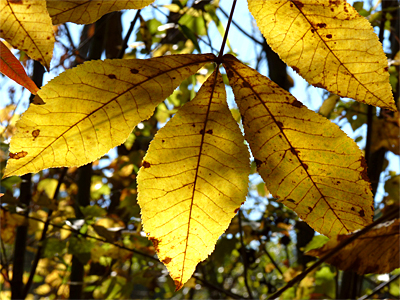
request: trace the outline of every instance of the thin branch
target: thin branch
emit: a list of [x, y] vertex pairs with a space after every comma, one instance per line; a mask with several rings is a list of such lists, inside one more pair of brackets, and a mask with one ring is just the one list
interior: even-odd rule
[[72, 50], [73, 49], [77, 48], [75, 46], [69, 30], [69, 28], [67, 24], [68, 23], [65, 23], [63, 24], [66, 31], [66, 34], [71, 46], [72, 46]]
[[[71, 232], [80, 234], [82, 236], [115, 246], [116, 247], [129, 251], [136, 254], [141, 255], [154, 261], [161, 264], [159, 259], [146, 253], [114, 243], [105, 240], [85, 233], [82, 233], [78, 230], [72, 229], [74, 228], [65, 227], [65, 225], [60, 225], [52, 223], [49, 223], [51, 226], [65, 230], [67, 230]], [[235, 299], [242, 299], [243, 297], [233, 293], [220, 287], [214, 285], [210, 283], [205, 280], [194, 275], [192, 276], [210, 287], [223, 293]], [[20, 213], [14, 213], [23, 216], [28, 219], [31, 219], [42, 223], [46, 223], [42, 219], [31, 216], [26, 216]], [[4, 207], [0, 205], [0, 209], [5, 211], [9, 211]]]
[[[262, 46], [264, 44], [258, 40], [242, 29], [241, 26], [234, 21], [232, 19], [232, 24], [234, 24], [237, 28], [240, 31], [245, 35], [256, 43]], [[220, 7], [218, 7], [221, 12], [228, 18], [228, 14]]]
[[[46, 238], [47, 231], [49, 226], [51, 217], [53, 212], [54, 211], [50, 209], [48, 212], [47, 218], [44, 224], [41, 237], [39, 241], [39, 245], [37, 249], [35, 257], [33, 262], [28, 280], [24, 288], [22, 296], [25, 299], [28, 293], [34, 278], [39, 261], [41, 257], [43, 247], [43, 243]], [[59, 191], [64, 178], [68, 169], [69, 168], [63, 168], [61, 172], [59, 177], [57, 186], [54, 193], [52, 200], [56, 200], [58, 197]]]
[[372, 298], [372, 296], [376, 294], [385, 287], [387, 286], [392, 282], [400, 277], [400, 274], [396, 274], [398, 275], [393, 276], [389, 281], [382, 283], [375, 288], [372, 292], [373, 293], [367, 294], [357, 299], [360, 300], [364, 300], [368, 298]]
[[238, 0], [234, 0], [232, 6], [230, 15], [228, 19], [228, 21], [225, 32], [223, 40], [220, 51], [219, 52], [218, 59], [222, 58], [223, 54], [227, 39], [231, 23], [232, 23], [233, 16], [235, 8], [237, 1]]
[[356, 232], [350, 237], [348, 239], [344, 240], [329, 252], [320, 258], [320, 260], [316, 262], [310, 267], [305, 270], [300, 274], [288, 282], [285, 286], [275, 293], [271, 295], [268, 299], [275, 299], [279, 297], [283, 292], [292, 287], [303, 279], [312, 271], [318, 267], [324, 262], [336, 254], [342, 249], [357, 239], [361, 236], [369, 231], [377, 225], [386, 221], [398, 215], [398, 208], [395, 208], [387, 214], [381, 217], [372, 223], [368, 225], [362, 229]]
[[264, 251], [272, 263], [281, 275], [283, 276], [283, 272], [282, 271], [278, 265], [274, 260], [268, 251], [267, 252], [266, 243], [263, 248]]
[[243, 239], [242, 223], [241, 210], [239, 209], [238, 217], [239, 225], [240, 240], [243, 260], [244, 270], [244, 280], [247, 291], [250, 299], [253, 299], [252, 293], [250, 287], [248, 283], [248, 264], [247, 266], [248, 261], [247, 258], [245, 245]]
[[236, 299], [241, 299], [244, 298], [240, 296], [233, 293], [228, 290], [225, 290], [218, 286], [214, 285], [211, 283], [195, 275], [191, 276], [205, 285], [214, 289], [220, 292], [225, 294], [230, 297]]
[[131, 22], [130, 26], [126, 35], [124, 39], [120, 50], [117, 56], [117, 58], [122, 59], [125, 53], [125, 51], [128, 47], [128, 41], [133, 31], [134, 27], [136, 23], [139, 18], [141, 10], [139, 9], [136, 14], [134, 18]]

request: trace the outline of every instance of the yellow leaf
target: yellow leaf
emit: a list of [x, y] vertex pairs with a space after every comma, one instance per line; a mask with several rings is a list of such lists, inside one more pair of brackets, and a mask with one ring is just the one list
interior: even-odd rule
[[[342, 270], [351, 270], [360, 274], [377, 273], [388, 273], [400, 267], [400, 258], [399, 239], [400, 235], [399, 228], [399, 218], [376, 226], [370, 231], [360, 237], [345, 247], [340, 251], [325, 262], [335, 266]], [[341, 242], [351, 237], [355, 233], [351, 233], [346, 235], [340, 235], [336, 238], [329, 241], [321, 248], [308, 251], [306, 254], [319, 257], [324, 255], [334, 248]]]
[[256, 162], [257, 168], [272, 195], [294, 211], [315, 230], [328, 236], [334, 236], [340, 233], [346, 233], [363, 227], [372, 222], [373, 212], [373, 200], [366, 172], [366, 165], [361, 152], [356, 143], [330, 121], [305, 107], [290, 94], [261, 74], [240, 62], [230, 54], [223, 57], [225, 68], [242, 116], [245, 133]]
[[120, 0], [116, 1], [102, 0], [60, 0], [56, 1], [52, 0], [47, 0], [47, 8], [54, 24], [59, 24], [67, 22], [73, 22], [79, 24], [87, 24], [92, 23], [99, 19], [104, 15], [111, 12], [127, 9], [140, 9], [154, 2], [156, 0]]
[[204, 84], [194, 99], [184, 105], [168, 123], [157, 134], [151, 144], [138, 175], [138, 202], [140, 206], [144, 229], [157, 250], [159, 259], [167, 266], [178, 290], [189, 280], [197, 264], [207, 258], [213, 250], [218, 239], [225, 230], [243, 202], [247, 193], [249, 169], [249, 154], [240, 130], [227, 105], [223, 81], [221, 76], [216, 70]]
[[45, 1], [41, 0], [20, 0], [18, 1], [0, 0], [0, 37], [3, 38], [13, 46], [25, 52], [31, 58], [38, 61], [49, 70], [53, 51], [54, 42], [55, 42], [51, 19], [47, 11]]
[[37, 172], [44, 169], [64, 166], [68, 167], [84, 165], [97, 159], [114, 147], [124, 142], [137, 124], [151, 116], [156, 106], [168, 97], [183, 80], [194, 73], [206, 63], [215, 57], [211, 54], [203, 55], [185, 55], [156, 58], [145, 60], [111, 60], [87, 62], [63, 73], [51, 81], [37, 93], [45, 103], [44, 105], [31, 105], [17, 124], [17, 134], [12, 138], [10, 148], [10, 155], [4, 176], [21, 175], [30, 172]]
[[260, 30], [273, 50], [278, 53], [282, 60], [290, 66], [311, 84], [317, 87], [322, 87], [335, 94], [345, 97], [349, 97], [361, 102], [397, 111], [389, 82], [388, 61], [377, 36], [374, 32], [368, 20], [358, 14], [356, 10], [344, 0], [309, 0], [305, 1], [295, 0], [278, 0], [274, 1], [256, 0], [248, 0], [249, 8], [255, 19]]

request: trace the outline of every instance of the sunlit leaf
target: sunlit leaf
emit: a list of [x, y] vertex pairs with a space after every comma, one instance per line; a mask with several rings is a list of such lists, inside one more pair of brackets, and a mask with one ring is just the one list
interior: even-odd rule
[[36, 172], [48, 168], [66, 166], [80, 166], [95, 160], [126, 140], [134, 127], [141, 121], [150, 117], [159, 103], [166, 99], [183, 80], [194, 73], [207, 62], [213, 59], [213, 54], [205, 55], [188, 55], [172, 56], [142, 60], [111, 60], [87, 62], [63, 73], [51, 81], [37, 93], [45, 103], [44, 105], [31, 105], [17, 124], [18, 132], [12, 139], [10, 147], [10, 156], [4, 176], [21, 175], [30, 172]]
[[159, 259], [166, 265], [175, 283], [177, 291], [190, 278], [197, 264], [207, 258], [214, 249], [216, 241], [226, 229], [240, 206], [245, 200], [248, 185], [249, 165], [249, 154], [240, 130], [227, 105], [224, 87], [221, 76], [215, 72], [209, 78], [192, 101], [185, 104], [167, 124], [158, 132], [145, 157], [138, 178], [139, 201], [144, 228], [157, 251]]
[[[342, 270], [351, 270], [360, 274], [375, 273], [388, 273], [400, 267], [400, 251], [399, 247], [400, 227], [399, 218], [376, 226], [370, 231], [360, 237], [345, 247], [335, 255], [325, 261], [335, 266]], [[337, 236], [337, 239], [332, 239], [321, 248], [312, 250], [305, 254], [319, 257], [324, 255], [335, 247], [341, 242], [351, 237], [354, 233]]]
[[311, 84], [317, 87], [322, 87], [335, 94], [345, 97], [349, 97], [361, 102], [397, 111], [389, 82], [388, 62], [378, 38], [368, 20], [358, 14], [356, 10], [344, 0], [309, 0], [305, 1], [293, 0], [277, 0], [273, 1], [255, 0], [248, 0], [249, 8], [255, 19], [260, 30], [273, 50], [278, 53], [282, 60], [290, 66]]
[[140, 9], [154, 2], [156, 0], [120, 0], [116, 1], [102, 0], [60, 0], [56, 1], [52, 0], [47, 0], [47, 8], [54, 24], [58, 24], [68, 22], [73, 22], [79, 24], [88, 24], [94, 22], [104, 15], [111, 12], [127, 9]]
[[358, 145], [334, 124], [325, 118], [305, 107], [290, 94], [261, 74], [240, 62], [231, 55], [225, 55], [224, 65], [240, 110], [245, 133], [256, 162], [258, 170], [272, 195], [294, 211], [314, 229], [330, 237], [342, 233], [347, 233], [363, 227], [372, 222], [373, 212], [373, 200], [366, 172], [365, 162]]
[[15, 57], [4, 43], [0, 41], [0, 72], [24, 87], [29, 90], [32, 94], [36, 94], [39, 89], [33, 81], [27, 75], [23, 67], [16, 57]]
[[20, 0], [16, 1], [4, 0], [0, 0], [0, 37], [3, 38], [14, 47], [23, 51], [31, 58], [38, 61], [49, 70], [53, 51], [54, 41], [55, 41], [53, 31], [51, 20], [46, 8], [46, 2], [42, 0]]

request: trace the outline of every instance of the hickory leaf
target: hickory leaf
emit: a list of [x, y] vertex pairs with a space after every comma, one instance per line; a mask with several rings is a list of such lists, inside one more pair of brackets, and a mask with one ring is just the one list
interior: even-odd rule
[[45, 105], [31, 105], [17, 124], [18, 130], [16, 135], [12, 139], [10, 146], [10, 155], [4, 176], [21, 175], [31, 172], [36, 172], [48, 168], [67, 166], [80, 166], [91, 162], [105, 154], [111, 149], [125, 141], [135, 126], [141, 121], [150, 117], [158, 104], [165, 100], [184, 79], [193, 74], [207, 62], [212, 61], [214, 56], [210, 54], [202, 55], [175, 55], [145, 60], [134, 59], [130, 60], [111, 60], [87, 62], [63, 73], [51, 81], [38, 92], [38, 96], [44, 101]]
[[373, 199], [366, 172], [366, 165], [361, 152], [356, 143], [351, 139], [335, 124], [304, 106], [289, 93], [267, 78], [239, 61], [231, 55], [224, 55], [224, 65], [241, 114], [246, 138], [254, 156], [258, 171], [264, 180], [271, 194], [297, 213], [305, 221], [317, 231], [331, 237], [356, 230], [372, 222], [373, 214]]
[[0, 72], [24, 87], [29, 90], [32, 94], [36, 94], [39, 89], [33, 81], [27, 75], [23, 67], [16, 57], [12, 53], [3, 42], [0, 41]]
[[250, 170], [249, 155], [243, 136], [227, 105], [223, 80], [217, 69], [208, 79], [193, 100], [185, 104], [167, 124], [157, 132], [144, 159], [138, 178], [138, 197], [144, 229], [157, 250], [159, 258], [167, 267], [178, 291], [191, 276], [198, 263], [206, 259], [213, 250], [218, 239], [228, 226], [246, 197]]
[[47, 8], [54, 24], [59, 24], [67, 22], [73, 22], [79, 24], [87, 24], [92, 23], [99, 19], [104, 15], [111, 12], [127, 9], [140, 9], [154, 2], [156, 0], [119, 0], [115, 1], [105, 0], [65, 0], [61, 1], [47, 0]]
[[273, 50], [278, 53], [282, 60], [290, 66], [311, 84], [317, 87], [322, 87], [335, 94], [345, 97], [352, 98], [360, 102], [397, 111], [389, 83], [388, 62], [378, 38], [368, 20], [358, 14], [356, 10], [344, 0], [309, 0], [305, 1], [293, 0], [276, 0], [272, 1], [258, 0], [248, 0], [249, 8], [255, 19], [260, 30]]
[[[360, 274], [377, 273], [388, 273], [400, 267], [400, 251], [399, 246], [400, 228], [399, 218], [376, 226], [373, 229], [351, 243], [326, 261], [342, 270], [351, 270]], [[351, 237], [353, 233], [345, 235], [340, 235], [329, 241], [321, 248], [308, 251], [306, 254], [319, 257], [324, 255], [337, 246], [341, 242]]]
[[55, 40], [51, 20], [46, 8], [46, 2], [42, 0], [20, 0], [18, 1], [0, 0], [0, 37], [4, 39], [14, 47], [25, 52], [31, 58], [38, 61], [49, 70]]

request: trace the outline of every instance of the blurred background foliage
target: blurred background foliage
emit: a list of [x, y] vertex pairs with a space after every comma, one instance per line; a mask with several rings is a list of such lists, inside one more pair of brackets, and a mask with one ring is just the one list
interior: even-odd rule
[[[211, 64], [184, 81], [176, 91], [158, 107], [154, 116], [138, 125], [124, 143], [99, 160], [87, 166], [85, 171], [75, 168], [46, 170], [31, 176], [5, 178], [1, 184], [1, 222], [0, 299], [18, 298], [16, 288], [28, 299], [116, 299], [202, 299], [245, 298], [266, 299], [316, 260], [304, 254], [305, 249], [317, 248], [325, 243], [327, 238], [317, 234], [292, 211], [273, 199], [258, 174], [253, 161], [247, 201], [218, 242], [215, 250], [206, 261], [198, 265], [195, 275], [180, 291], [175, 293], [175, 286], [164, 266], [157, 259], [153, 245], [143, 234], [137, 197], [136, 177], [143, 157], [154, 135], [182, 105], [191, 100], [200, 86], [214, 69]], [[45, 75], [45, 81], [65, 70], [90, 59], [109, 58], [148, 58], [171, 54], [217, 52], [220, 46], [232, 0], [165, 0], [137, 12], [117, 12], [106, 15], [94, 24], [82, 26], [64, 24], [54, 27], [57, 42], [51, 72]], [[282, 87], [302, 96], [301, 100], [308, 106], [336, 123], [358, 142], [361, 148], [366, 148], [368, 109], [366, 105], [308, 86], [281, 62], [278, 56], [271, 51], [246, 10], [237, 9], [228, 47], [231, 53], [269, 77]], [[376, 218], [392, 206], [399, 206], [399, 114], [374, 108], [372, 112], [373, 128], [368, 152], [374, 165], [368, 167], [375, 198]], [[284, 293], [281, 299], [337, 299], [341, 296], [361, 296], [378, 290], [372, 298], [398, 298], [400, 294], [399, 268], [390, 274], [358, 276], [350, 287], [345, 284], [347, 274], [329, 265], [324, 264], [298, 284]], [[366, 1], [352, 3], [359, 13], [368, 19], [381, 38], [390, 63], [390, 79], [396, 101], [399, 97], [398, 81], [400, 60], [399, 47], [399, 1]], [[15, 131], [15, 124], [19, 116], [29, 104], [29, 95], [18, 87], [8, 82], [1, 85], [2, 100], [0, 112], [1, 131], [0, 144], [1, 170], [4, 171], [8, 155], [8, 144]], [[44, 79], [38, 75], [40, 65], [33, 63], [21, 50], [15, 53], [39, 86]], [[240, 115], [230, 95], [228, 97], [233, 116], [240, 123]], [[20, 267], [22, 282], [15, 282], [13, 274]], [[128, 35], [128, 48], [124, 49], [123, 40]], [[133, 29], [131, 35], [126, 31], [131, 25]], [[381, 283], [388, 283], [379, 289]], [[1, 77], [2, 83], [8, 78]]]

